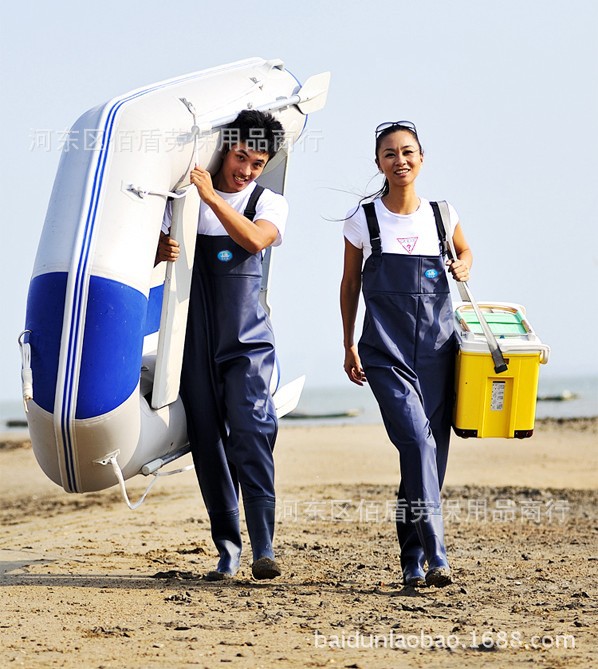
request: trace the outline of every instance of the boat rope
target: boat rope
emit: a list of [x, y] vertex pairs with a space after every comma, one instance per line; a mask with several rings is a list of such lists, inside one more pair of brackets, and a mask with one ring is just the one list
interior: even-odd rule
[[158, 196], [166, 198], [181, 199], [187, 196], [187, 191], [177, 191], [179, 190], [172, 191], [154, 191], [142, 188], [133, 184], [129, 184], [126, 188], [126, 190], [135, 194], [142, 199], [148, 196]]
[[187, 179], [192, 168], [196, 165], [200, 165], [200, 150], [199, 137], [201, 130], [197, 122], [197, 113], [194, 106], [190, 101], [183, 97], [179, 99], [185, 106], [193, 118], [193, 125], [191, 126], [189, 139], [193, 141], [193, 152], [185, 171], [175, 186], [177, 188]]
[[200, 132], [200, 128], [197, 123], [197, 114], [193, 104], [185, 98], [180, 98], [180, 100], [186, 107], [192, 116], [193, 118], [193, 125], [191, 128], [191, 136], [194, 142], [193, 153], [194, 164], [197, 165], [199, 164], [199, 143], [198, 141]]
[[28, 413], [28, 402], [33, 399], [33, 381], [31, 363], [31, 347], [29, 340], [30, 330], [25, 330], [18, 336], [18, 342], [21, 350], [22, 364], [22, 369], [21, 373], [22, 381], [22, 394], [25, 413]]
[[117, 457], [119, 454], [119, 450], [103, 458], [95, 461], [99, 464], [106, 465], [111, 465], [114, 473], [118, 481], [123, 499], [127, 505], [131, 510], [135, 510], [141, 506], [152, 488], [160, 476], [168, 476], [184, 472], [192, 469], [195, 465], [189, 465], [176, 470], [166, 471], [167, 472], [154, 471], [149, 474], [154, 477], [150, 482], [142, 495], [138, 501], [133, 503], [130, 499], [127, 492], [126, 485], [123, 473], [117, 461]]

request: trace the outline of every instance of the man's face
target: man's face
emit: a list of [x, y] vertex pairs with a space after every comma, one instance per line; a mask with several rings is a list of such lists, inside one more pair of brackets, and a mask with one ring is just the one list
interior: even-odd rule
[[261, 152], [248, 148], [246, 143], [242, 142], [237, 144], [232, 145], [225, 155], [220, 169], [215, 179], [215, 187], [219, 190], [230, 193], [239, 192], [243, 190], [257, 178], [261, 175], [268, 161], [269, 157], [268, 153]]

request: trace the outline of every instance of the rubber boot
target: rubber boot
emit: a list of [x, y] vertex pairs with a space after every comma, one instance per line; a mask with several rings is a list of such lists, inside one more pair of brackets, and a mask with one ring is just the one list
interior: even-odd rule
[[400, 559], [404, 586], [421, 587], [426, 585], [424, 568], [425, 560], [425, 555], [415, 527], [409, 506], [404, 496], [404, 487], [402, 481], [397, 495], [396, 528], [400, 549]]
[[429, 513], [414, 523], [420, 540], [423, 547], [428, 565], [428, 569], [425, 575], [425, 580], [427, 585], [441, 587], [451, 583], [450, 568], [448, 563], [444, 541], [444, 528], [443, 519], [441, 513]]
[[220, 556], [216, 569], [207, 573], [204, 580], [217, 581], [232, 579], [239, 569], [242, 546], [239, 523], [239, 510], [228, 512], [211, 513], [210, 517], [212, 538]]
[[252, 574], [257, 580], [270, 579], [280, 576], [282, 570], [274, 558], [273, 543], [275, 520], [275, 500], [271, 498], [257, 498], [244, 501], [245, 516], [253, 554]]
[[399, 538], [400, 550], [400, 558], [404, 585], [412, 587], [421, 587], [426, 585], [424, 567], [425, 559], [425, 555], [416, 530], [412, 522], [408, 523], [401, 523], [397, 522], [397, 533]]

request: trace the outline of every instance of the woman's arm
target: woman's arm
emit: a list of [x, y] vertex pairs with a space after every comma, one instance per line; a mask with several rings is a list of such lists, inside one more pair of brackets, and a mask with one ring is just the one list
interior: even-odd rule
[[344, 369], [351, 381], [361, 386], [366, 380], [354, 340], [354, 333], [361, 286], [361, 272], [363, 260], [363, 252], [345, 239], [344, 268], [340, 291], [340, 303], [343, 328], [343, 340], [345, 351]]
[[456, 281], [468, 281], [470, 276], [470, 271], [473, 261], [473, 255], [466, 240], [460, 223], [457, 225], [453, 234], [453, 241], [458, 259], [449, 263], [449, 270]]

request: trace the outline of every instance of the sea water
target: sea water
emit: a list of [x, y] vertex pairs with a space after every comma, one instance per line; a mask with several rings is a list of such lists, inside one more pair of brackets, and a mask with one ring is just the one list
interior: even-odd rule
[[[310, 388], [307, 382], [296, 412], [305, 417], [300, 420], [289, 418], [283, 419], [285, 426], [291, 422], [304, 425], [308, 423], [317, 424], [338, 424], [347, 423], [356, 424], [377, 423], [381, 422], [378, 406], [367, 384], [361, 387], [347, 381], [346, 387], [328, 388]], [[557, 399], [549, 401], [538, 400], [536, 410], [536, 418], [585, 418], [598, 416], [598, 376], [568, 377], [540, 379], [538, 397], [562, 397], [572, 395], [572, 399]], [[343, 413], [352, 414], [347, 416], [337, 415]]]
[[[370, 388], [366, 385], [359, 387], [347, 381], [345, 385], [331, 388], [310, 386], [308, 378], [297, 409], [294, 413], [295, 417], [287, 417], [282, 420], [283, 426], [303, 425], [317, 425], [368, 424], [381, 422], [379, 410]], [[571, 392], [573, 399], [551, 400], [541, 400], [537, 402], [536, 417], [561, 419], [598, 417], [598, 375], [590, 376], [560, 377], [540, 378], [538, 397], [563, 397]], [[7, 431], [24, 429], [20, 427], [11, 428], [7, 426], [7, 421], [25, 421], [25, 414], [23, 404], [17, 400], [0, 401], [0, 429]]]

